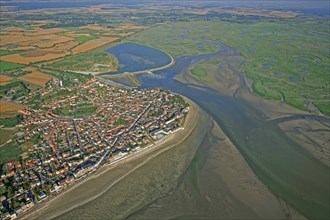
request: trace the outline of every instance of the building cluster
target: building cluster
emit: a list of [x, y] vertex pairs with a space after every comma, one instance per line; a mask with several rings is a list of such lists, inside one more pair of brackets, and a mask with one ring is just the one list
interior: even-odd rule
[[[21, 111], [25, 121], [20, 125], [20, 131], [16, 141], [20, 144], [27, 143], [28, 148], [19, 161], [9, 161], [0, 166], [0, 214], [1, 218], [15, 218], [20, 212], [24, 212], [40, 202], [65, 189], [73, 183], [79, 181], [96, 170], [101, 166], [108, 165], [124, 158], [134, 152], [142, 150], [160, 141], [167, 135], [182, 129], [186, 114], [189, 110], [188, 104], [179, 96], [169, 92], [158, 89], [141, 90], [135, 89], [124, 89], [112, 87], [96, 80], [92, 80], [72, 88], [61, 88], [54, 92], [52, 88], [42, 89], [35, 102], [40, 102], [40, 109], [30, 108], [26, 100], [22, 100], [27, 107]], [[89, 114], [76, 114], [80, 109], [75, 106], [96, 106], [95, 111]], [[69, 109], [68, 114], [61, 114], [57, 109]]]

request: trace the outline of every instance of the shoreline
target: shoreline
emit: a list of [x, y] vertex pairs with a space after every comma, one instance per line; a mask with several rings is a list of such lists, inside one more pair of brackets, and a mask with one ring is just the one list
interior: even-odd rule
[[[137, 152], [134, 152], [124, 157], [110, 163], [102, 166], [97, 170], [91, 173], [74, 183], [57, 194], [49, 197], [44, 201], [40, 203], [36, 203], [35, 207], [18, 217], [21, 219], [37, 219], [42, 216], [49, 215], [43, 218], [51, 219], [61, 215], [75, 208], [85, 204], [95, 199], [101, 195], [123, 179], [128, 175], [146, 163], [151, 159], [164, 152], [176, 146], [176, 144], [166, 146], [169, 142], [174, 141], [178, 144], [189, 137], [190, 134], [198, 124], [199, 113], [200, 109], [195, 103], [185, 97], [183, 97], [189, 104], [189, 112], [184, 123], [183, 129], [167, 136], [164, 140], [147, 147], [146, 149], [142, 149]], [[112, 171], [121, 166], [129, 165], [130, 161], [135, 161], [147, 157], [150, 153], [155, 153], [146, 159], [137, 166], [130, 169], [130, 171], [121, 176], [117, 179], [113, 180], [112, 183], [103, 190], [92, 197], [88, 196], [89, 199], [79, 202], [75, 200], [76, 204], [69, 204], [63, 208], [63, 202], [66, 196], [71, 197], [67, 194], [73, 193], [75, 190], [79, 190], [89, 183], [103, 176], [110, 175]], [[47, 209], [54, 209], [58, 210], [56, 206], [61, 205], [63, 210], [52, 213], [49, 213]]]
[[[164, 53], [168, 56], [170, 57], [171, 61], [167, 64], [166, 65], [154, 68], [142, 70], [131, 72], [126, 72], [115, 74], [113, 74], [101, 75], [110, 72], [99, 73], [95, 73], [92, 75], [97, 76], [98, 76], [106, 78], [111, 78], [124, 77], [128, 75], [135, 75], [140, 74], [157, 71], [163, 70], [168, 68], [174, 65], [175, 64], [175, 60], [174, 57], [167, 52], [161, 49], [157, 48], [147, 45], [135, 42], [127, 41], [119, 43], [127, 43], [132, 42], [130, 43], [138, 44], [158, 50]], [[118, 45], [116, 44], [114, 45], [112, 45], [112, 47], [116, 45]]]

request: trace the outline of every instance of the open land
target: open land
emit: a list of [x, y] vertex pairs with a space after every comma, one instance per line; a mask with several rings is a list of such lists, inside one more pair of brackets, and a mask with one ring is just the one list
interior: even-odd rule
[[42, 86], [46, 84], [46, 83], [52, 79], [52, 76], [49, 75], [38, 71], [36, 68], [31, 67], [27, 67], [23, 69], [23, 71], [32, 72], [30, 73], [20, 77], [21, 80], [35, 84]]
[[[42, 28], [51, 21], [47, 20], [42, 20], [42, 21], [32, 23], [30, 28], [13, 28], [9, 26], [3, 29], [1, 40], [1, 71], [4, 71], [22, 67], [20, 64], [28, 65], [29, 64], [59, 59], [71, 54], [71, 55], [86, 52], [92, 50], [116, 40], [122, 33], [124, 27], [129, 27], [131, 34], [146, 27], [144, 26], [137, 26], [130, 24], [118, 26], [118, 28], [109, 28], [96, 25], [87, 25], [75, 28]], [[86, 71], [86, 69], [81, 68], [80, 71]], [[103, 51], [99, 51], [101, 55]], [[96, 35], [91, 35], [92, 33]]]
[[1, 60], [0, 61], [0, 70], [1, 72], [9, 70], [18, 69], [23, 67], [25, 66], [17, 63], [14, 63]]
[[8, 128], [0, 128], [0, 146], [4, 144], [5, 142], [9, 141], [14, 134], [17, 133], [18, 129], [14, 128], [15, 129], [11, 128], [7, 129]]
[[[0, 147], [0, 163], [4, 163], [9, 160], [17, 160], [19, 159], [18, 155], [20, 155], [22, 151], [18, 144], [16, 143], [11, 142], [11, 143], [5, 145]], [[3, 188], [0, 189], [3, 190]]]
[[[215, 51], [219, 46], [208, 41], [220, 42], [235, 49], [240, 52], [242, 62], [239, 69], [246, 74], [248, 78], [253, 80], [252, 88], [257, 94], [269, 99], [276, 100], [281, 100], [300, 109], [330, 115], [329, 101], [330, 103], [329, 94], [330, 86], [328, 82], [329, 61], [328, 52], [329, 38], [323, 36], [327, 34], [328, 21], [324, 20], [320, 17], [320, 23], [317, 19], [305, 21], [296, 17], [296, 20], [273, 22], [264, 21], [247, 23], [237, 23], [221, 21], [217, 22], [184, 22], [160, 25], [131, 36], [129, 40], [150, 45], [162, 49], [175, 56], [187, 54], [195, 54]], [[312, 26], [316, 30], [312, 32], [308, 28]]]
[[0, 113], [9, 112], [16, 112], [22, 109], [23, 107], [19, 105], [13, 103], [7, 102], [5, 102], [1, 101], [0, 104]]
[[0, 74], [0, 85], [4, 85], [9, 83], [10, 82], [12, 78], [5, 75]]
[[94, 49], [103, 45], [107, 43], [105, 42], [91, 41], [87, 41], [89, 42], [86, 42], [73, 48], [72, 51], [74, 54], [88, 51], [92, 49]]

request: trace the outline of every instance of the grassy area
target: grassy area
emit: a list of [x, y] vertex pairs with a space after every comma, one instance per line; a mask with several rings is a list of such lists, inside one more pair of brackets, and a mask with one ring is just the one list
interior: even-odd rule
[[[12, 99], [10, 100], [15, 100], [18, 98], [28, 94], [30, 91], [28, 84], [26, 82], [14, 81], [10, 83], [5, 85], [1, 85], [0, 88], [0, 97], [2, 97], [4, 95], [8, 95], [9, 92], [11, 92], [10, 98]], [[12, 91], [15, 90], [15, 92]]]
[[65, 106], [58, 108], [52, 111], [56, 114], [63, 116], [76, 116], [89, 115], [94, 113], [98, 107], [99, 106], [91, 105], [79, 105], [75, 106]]
[[6, 142], [11, 139], [12, 135], [16, 133], [18, 129], [14, 128], [16, 129], [8, 129], [0, 128], [0, 145], [4, 144]]
[[203, 78], [207, 77], [208, 74], [206, 69], [201, 66], [196, 66], [191, 69], [191, 73], [199, 78]]
[[0, 164], [5, 162], [8, 161], [16, 159], [16, 160], [18, 159], [21, 152], [21, 148], [19, 146], [16, 142], [12, 142], [10, 143], [5, 145], [1, 147], [0, 148]]
[[1, 113], [0, 116], [0, 126], [3, 126], [8, 128], [9, 126], [10, 128], [15, 126], [21, 122], [22, 122], [23, 118], [20, 114], [15, 113], [15, 115], [9, 117], [3, 113]]
[[148, 45], [161, 49], [167, 52], [173, 56], [178, 56], [188, 54], [195, 54], [215, 52], [219, 47], [218, 45], [202, 42], [202, 43], [188, 37], [199, 28], [193, 27], [193, 23], [185, 23], [182, 22], [178, 23], [171, 23], [160, 25], [154, 27], [137, 33], [127, 38], [131, 41]]
[[115, 125], [127, 125], [129, 121], [122, 118], [117, 119], [114, 124]]
[[298, 17], [294, 19], [278, 21], [263, 21], [265, 20], [238, 23], [223, 21], [203, 21], [170, 23], [159, 25], [138, 33], [128, 38], [129, 40], [153, 46], [164, 50], [175, 56], [186, 54], [194, 54], [210, 52], [214, 51], [217, 47], [208, 41], [220, 42], [237, 50], [241, 54], [243, 62], [240, 67], [242, 72], [254, 81], [253, 88], [256, 93], [267, 98], [279, 101], [282, 94], [285, 98], [285, 102], [300, 109], [308, 110], [306, 103], [311, 102], [324, 114], [330, 115], [330, 92], [329, 73], [330, 67], [329, 46], [330, 42], [328, 34], [329, 20], [315, 17], [308, 19]]
[[76, 55], [71, 56], [57, 62], [48, 65], [47, 68], [52, 68], [57, 69], [62, 71], [66, 70], [77, 71], [100, 72], [108, 72], [108, 71], [117, 69], [118, 65], [118, 62], [116, 58], [110, 54], [107, 53], [102, 51], [93, 51], [91, 52], [83, 53]]
[[98, 37], [91, 35], [92, 36], [87, 36], [81, 35], [83, 36], [79, 36], [74, 39], [74, 42], [77, 42], [81, 43], [91, 40], [95, 39]]
[[0, 56], [3, 56], [11, 54], [23, 52], [23, 50], [0, 50]]
[[81, 29], [78, 27], [70, 26], [72, 27], [67, 26], [69, 27], [60, 27], [63, 29], [70, 31], [75, 31]]
[[0, 60], [0, 72], [3, 71], [11, 70], [20, 68], [24, 67], [24, 65], [16, 63], [13, 63], [5, 61]]

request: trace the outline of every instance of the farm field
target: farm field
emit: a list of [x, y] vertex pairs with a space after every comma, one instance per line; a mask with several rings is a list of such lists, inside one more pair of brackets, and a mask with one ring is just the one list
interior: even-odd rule
[[67, 57], [67, 58], [50, 64], [45, 67], [48, 68], [63, 71], [67, 70], [70, 71], [74, 71], [97, 72], [107, 72], [112, 71], [117, 69], [118, 63], [118, 62], [115, 57], [110, 54], [107, 53], [102, 51], [96, 51], [94, 52], [90, 52], [78, 54], [74, 56]]
[[57, 44], [53, 49], [55, 50], [64, 51], [70, 51], [71, 49], [79, 44], [79, 42], [75, 42], [69, 41], [71, 42], [66, 42], [61, 44]]
[[77, 37], [74, 39], [74, 42], [83, 43], [90, 40], [96, 39], [97, 37], [90, 35], [92, 36], [86, 36], [82, 35]]
[[52, 76], [49, 75], [44, 73], [39, 72], [36, 68], [32, 67], [28, 67], [23, 69], [25, 71], [30, 72], [32, 72], [23, 76], [19, 77], [19, 79], [27, 82], [42, 86], [46, 84], [46, 83], [52, 79]]
[[117, 40], [120, 34], [124, 27], [129, 27], [134, 30], [139, 30], [145, 27], [142, 26], [126, 25], [115, 28], [110, 28], [97, 25], [87, 25], [79, 27], [57, 28], [43, 28], [39, 26], [45, 25], [46, 21], [41, 21], [32, 25], [27, 29], [21, 28], [12, 28], [8, 27], [4, 28], [1, 34], [0, 51], [1, 71], [7, 71], [23, 67], [22, 64], [27, 65], [59, 59], [69, 55], [87, 52], [94, 49]]
[[0, 147], [0, 163], [4, 163], [6, 161], [17, 159], [22, 151], [20, 147], [19, 147], [17, 143], [13, 143], [12, 141], [12, 143], [4, 145], [5, 146]]
[[75, 54], [89, 51], [90, 50], [94, 49], [103, 45], [107, 43], [106, 42], [96, 41], [88, 41], [86, 42], [81, 44], [77, 46], [72, 49], [72, 53]]
[[14, 103], [8, 102], [0, 101], [0, 113], [8, 113], [15, 112], [15, 114], [20, 110], [23, 108], [23, 107]]
[[15, 128], [14, 129], [10, 129], [12, 128], [8, 129], [0, 128], [0, 145], [4, 144], [6, 142], [11, 139], [11, 138], [13, 135], [14, 134], [19, 130]]
[[[11, 63], [15, 62], [19, 64], [28, 64], [37, 62], [50, 60], [62, 57], [66, 55], [67, 54], [61, 53], [49, 53], [45, 55], [35, 56], [25, 56], [25, 57], [20, 54], [13, 54], [1, 57], [2, 60], [7, 62], [11, 62]], [[7, 69], [11, 68], [12, 69], [11, 67], [7, 67]], [[8, 64], [6, 65], [9, 66]]]
[[213, 43], [220, 42], [235, 49], [240, 53], [242, 62], [240, 68], [253, 82], [252, 87], [255, 93], [264, 97], [278, 101], [283, 101], [300, 109], [330, 115], [330, 92], [329, 76], [330, 62], [328, 45], [330, 44], [327, 34], [329, 23], [326, 19], [318, 18], [306, 20], [302, 18], [295, 18], [289, 21], [270, 22], [266, 21], [252, 21], [244, 23], [238, 23], [222, 21], [212, 22], [213, 21], [184, 22], [164, 24], [143, 31], [129, 37], [128, 40], [149, 45], [166, 51], [175, 56], [187, 54], [209, 53], [214, 51], [219, 47]]
[[5, 85], [9, 83], [11, 83], [9, 82], [13, 79], [12, 78], [5, 75], [0, 74], [0, 85]]
[[4, 71], [16, 69], [24, 67], [24, 65], [16, 63], [4, 61], [2, 60], [0, 60], [0, 72], [3, 72]]
[[0, 56], [4, 56], [10, 54], [19, 52], [23, 52], [24, 51], [10, 50], [0, 50]]

